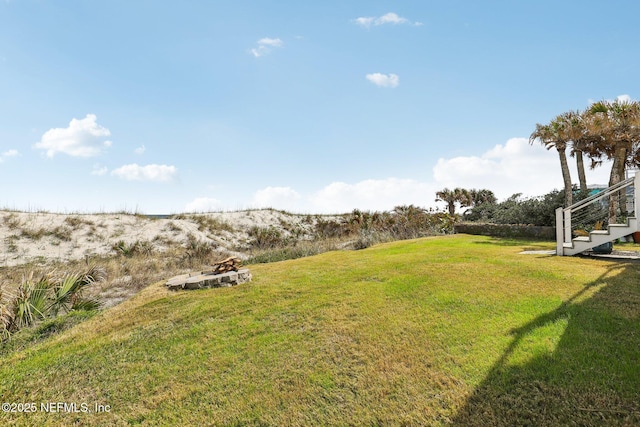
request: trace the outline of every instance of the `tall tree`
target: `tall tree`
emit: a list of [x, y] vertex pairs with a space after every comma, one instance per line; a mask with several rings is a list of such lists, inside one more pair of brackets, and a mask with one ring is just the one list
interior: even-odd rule
[[484, 204], [494, 204], [498, 201], [495, 195], [491, 190], [485, 189], [481, 189], [479, 190], [473, 189], [468, 191], [471, 199], [471, 204], [475, 207]]
[[571, 147], [570, 156], [576, 158], [576, 163], [580, 188], [583, 195], [588, 192], [584, 162], [584, 153], [588, 155], [590, 136], [586, 122], [586, 117], [578, 111], [570, 111], [559, 116], [564, 122], [565, 139], [571, 142]]
[[[612, 161], [609, 183], [611, 187], [624, 179], [626, 167], [630, 165], [638, 165], [638, 158], [637, 154], [640, 150], [640, 103], [617, 100], [615, 101], [600, 101], [592, 104], [587, 113], [591, 117], [589, 130], [592, 135], [592, 150], [594, 157], [601, 159], [605, 157]], [[626, 212], [626, 200], [623, 194], [615, 194], [610, 198], [609, 209], [609, 223], [615, 222], [618, 210]], [[622, 196], [623, 202], [619, 203]]]
[[536, 129], [531, 135], [529, 141], [532, 145], [535, 140], [539, 140], [548, 150], [555, 147], [558, 153], [560, 160], [562, 176], [563, 176], [565, 197], [565, 207], [572, 205], [572, 183], [566, 155], [567, 144], [568, 142], [566, 128], [566, 123], [561, 115], [556, 117], [548, 124], [536, 124]]
[[451, 216], [455, 215], [455, 204], [459, 203], [461, 207], [466, 207], [471, 206], [472, 202], [471, 196], [468, 190], [460, 188], [456, 188], [453, 190], [449, 190], [448, 188], [444, 188], [444, 189], [436, 193], [436, 201], [444, 201], [448, 207], [448, 211]]

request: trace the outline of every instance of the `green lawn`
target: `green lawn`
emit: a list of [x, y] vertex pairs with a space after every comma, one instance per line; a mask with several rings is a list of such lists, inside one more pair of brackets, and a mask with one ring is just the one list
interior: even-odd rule
[[[0, 360], [1, 402], [36, 403], [36, 413], [0, 413], [0, 425], [129, 425], [510, 425], [640, 425], [640, 264], [540, 255], [519, 255], [523, 249], [553, 249], [553, 244], [459, 235], [383, 244], [360, 251], [339, 251], [291, 261], [250, 266], [254, 281], [232, 288], [170, 293], [156, 283], [132, 299], [69, 330], [25, 349], [8, 352]], [[67, 402], [67, 412], [46, 413], [40, 405], [45, 402]], [[95, 404], [109, 405], [108, 412], [94, 413]], [[69, 403], [76, 403], [80, 412], [72, 412]]]

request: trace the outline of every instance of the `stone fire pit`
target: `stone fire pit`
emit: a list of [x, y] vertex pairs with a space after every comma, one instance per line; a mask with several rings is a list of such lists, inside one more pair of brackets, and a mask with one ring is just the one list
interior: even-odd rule
[[211, 270], [184, 274], [176, 276], [168, 280], [165, 284], [169, 290], [177, 290], [188, 289], [186, 290], [223, 287], [230, 287], [250, 281], [252, 277], [248, 269], [240, 269], [237, 271], [231, 271], [223, 273], [217, 273]]

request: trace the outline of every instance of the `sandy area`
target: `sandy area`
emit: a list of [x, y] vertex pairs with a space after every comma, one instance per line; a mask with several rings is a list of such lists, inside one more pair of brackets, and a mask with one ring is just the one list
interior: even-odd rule
[[199, 241], [210, 242], [223, 249], [242, 256], [241, 251], [249, 245], [250, 237], [247, 232], [252, 227], [275, 227], [286, 236], [293, 234], [299, 238], [311, 237], [315, 225], [319, 218], [326, 220], [338, 218], [334, 216], [299, 215], [266, 209], [202, 214], [188, 214], [159, 219], [130, 214], [65, 214], [30, 212], [0, 211], [0, 266], [13, 266], [32, 261], [40, 261], [81, 259], [87, 256], [113, 254], [113, 246], [120, 241], [130, 244], [137, 241], [151, 242], [155, 250], [163, 250], [169, 247], [185, 243], [191, 235]]

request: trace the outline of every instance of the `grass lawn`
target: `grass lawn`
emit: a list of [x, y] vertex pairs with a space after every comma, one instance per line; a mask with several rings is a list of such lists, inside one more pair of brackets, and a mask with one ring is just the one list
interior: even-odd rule
[[[64, 332], [24, 348], [5, 352], [0, 359], [1, 402], [36, 403], [36, 413], [0, 413], [0, 425], [299, 425], [640, 425], [640, 264], [581, 258], [518, 254], [524, 249], [553, 249], [555, 244], [458, 235], [383, 244], [359, 251], [329, 253], [302, 259], [250, 266], [254, 281], [232, 288], [170, 293], [160, 284], [151, 285], [135, 297]], [[63, 402], [57, 413], [43, 411], [42, 402]], [[95, 404], [103, 405], [101, 413], [95, 413]]]

